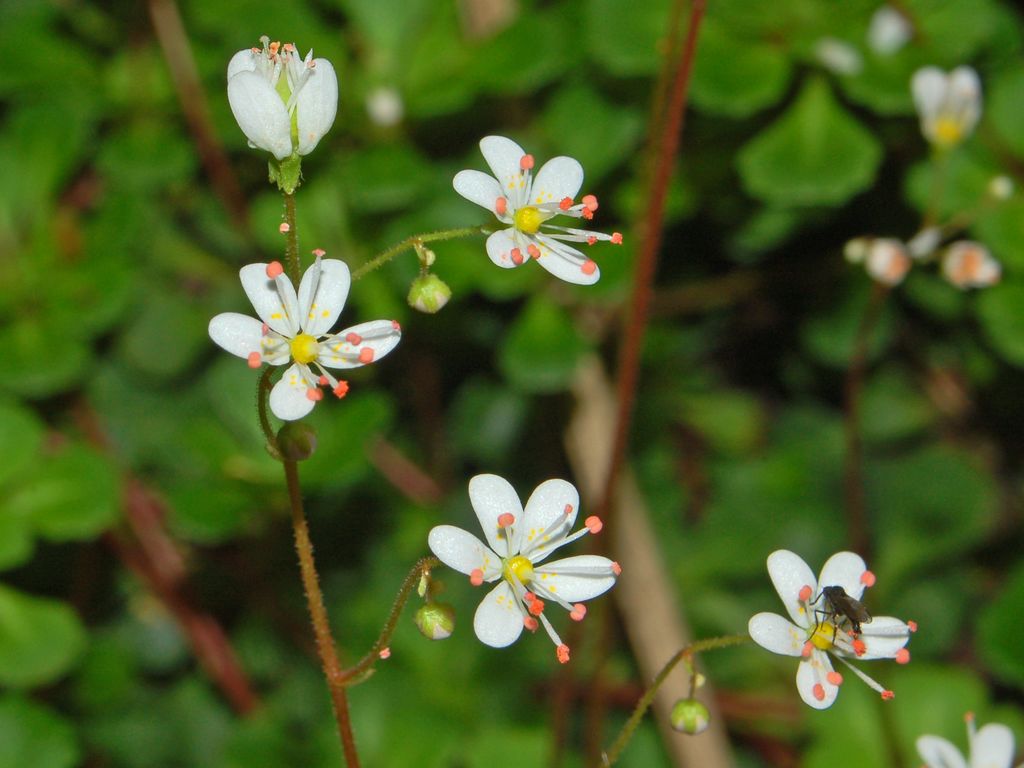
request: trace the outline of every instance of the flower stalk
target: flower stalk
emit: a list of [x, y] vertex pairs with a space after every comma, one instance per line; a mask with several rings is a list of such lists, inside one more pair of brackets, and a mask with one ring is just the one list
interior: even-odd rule
[[416, 250], [425, 243], [450, 240], [477, 235], [484, 235], [490, 233], [485, 227], [475, 226], [438, 231], [411, 236], [388, 248], [365, 263], [352, 273], [352, 280], [356, 281], [367, 274], [383, 266], [405, 251]]

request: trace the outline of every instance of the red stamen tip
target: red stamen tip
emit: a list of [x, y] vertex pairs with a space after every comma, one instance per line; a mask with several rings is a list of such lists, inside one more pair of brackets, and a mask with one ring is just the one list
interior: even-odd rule
[[329, 384], [329, 380], [327, 379], [326, 375], [321, 375], [318, 380], [319, 385], [323, 386], [327, 386]]
[[918, 629], [918, 625], [916, 621], [911, 620], [907, 622], [908, 629], [911, 633], [915, 633]]
[[315, 387], [311, 387], [306, 390], [306, 395], [307, 399], [315, 402], [321, 400], [323, 396], [323, 391]]
[[570, 613], [570, 618], [578, 622], [583, 620], [587, 612], [587, 609], [585, 605], [581, 603], [575, 603], [573, 609]]
[[623, 240], [623, 235], [619, 232], [615, 232], [612, 234], [611, 241], [612, 243], [617, 245], [622, 244]]
[[326, 253], [326, 251], [319, 248], [317, 248], [312, 251], [313, 255], [318, 258], [322, 258]]
[[610, 567], [614, 575], [617, 576], [621, 575], [622, 571], [621, 565], [617, 562], [613, 561]]
[[503, 528], [507, 528], [513, 525], [515, 521], [515, 517], [510, 513], [502, 513], [497, 520], [499, 527]]
[[860, 578], [860, 582], [867, 587], [872, 587], [876, 582], [876, 576], [871, 571], [867, 570], [861, 574]]
[[523, 618], [524, 627], [528, 630], [532, 632], [536, 631], [539, 625], [536, 619], [530, 616], [527, 616]]
[[843, 678], [841, 674], [835, 671], [827, 673], [827, 679], [829, 683], [835, 686], [841, 685], [843, 681]]
[[248, 355], [247, 359], [247, 363], [249, 367], [255, 369], [260, 367], [262, 363], [261, 356], [259, 352], [253, 352]]
[[595, 273], [597, 269], [597, 265], [596, 262], [588, 258], [581, 266], [581, 271], [587, 275], [591, 275]]
[[573, 203], [572, 198], [567, 196], [562, 199], [559, 204], [559, 208], [563, 211], [568, 211], [572, 207]]
[[373, 362], [375, 355], [375, 353], [373, 349], [369, 347], [365, 347], [360, 350], [358, 358], [361, 363], [366, 364]]
[[539, 259], [541, 255], [540, 249], [536, 245], [531, 243], [528, 246], [527, 250], [530, 256], [535, 259]]
[[805, 659], [810, 657], [813, 651], [814, 647], [812, 641], [808, 641], [804, 643], [801, 652], [801, 657]]
[[563, 643], [557, 647], [556, 652], [557, 657], [559, 662], [563, 664], [567, 663], [570, 659], [570, 650], [568, 646]]
[[812, 588], [808, 585], [804, 585], [800, 590], [798, 594], [798, 600], [805, 602], [809, 600], [813, 592]]
[[346, 342], [353, 345], [358, 345], [362, 342], [362, 338], [360, 335], [353, 332], [349, 332], [345, 337]]
[[812, 690], [812, 694], [815, 699], [822, 702], [825, 698], [825, 691], [823, 686], [819, 683], [815, 684]]
[[511, 260], [517, 265], [521, 265], [524, 261], [523, 257], [522, 252], [519, 248], [513, 248], [510, 253]]
[[349, 386], [347, 381], [339, 381], [337, 385], [332, 389], [333, 394], [339, 399], [343, 398], [347, 394], [349, 390]]
[[589, 194], [582, 197], [582, 202], [586, 209], [592, 212], [597, 210], [599, 206], [597, 198], [593, 194]]
[[280, 262], [274, 261], [267, 264], [266, 271], [267, 277], [273, 280], [285, 272]]
[[866, 652], [866, 645], [863, 640], [858, 638], [852, 642], [852, 646], [855, 653], [857, 657], [863, 656]]
[[527, 154], [520, 158], [520, 166], [521, 170], [529, 170], [533, 168], [535, 163], [533, 155]]
[[910, 652], [906, 648], [902, 648], [896, 653], [895, 659], [898, 664], [905, 664], [909, 663], [911, 659]]
[[504, 197], [498, 197], [495, 202], [495, 210], [498, 215], [503, 216], [507, 213], [507, 199]]
[[603, 523], [599, 517], [595, 516], [589, 516], [585, 521], [585, 525], [591, 534], [597, 534], [603, 529]]
[[482, 570], [478, 568], [471, 571], [470, 576], [470, 583], [474, 586], [480, 586], [483, 582], [484, 579]]
[[287, 222], [282, 222], [279, 227], [279, 231], [281, 234], [285, 234], [289, 232], [291, 227]]
[[886, 690], [881, 693], [881, 698], [886, 701], [894, 700], [895, 696], [894, 692], [890, 690]]
[[570, 504], [566, 504], [563, 511], [564, 515], [568, 516], [572, 514], [573, 512], [573, 506]]

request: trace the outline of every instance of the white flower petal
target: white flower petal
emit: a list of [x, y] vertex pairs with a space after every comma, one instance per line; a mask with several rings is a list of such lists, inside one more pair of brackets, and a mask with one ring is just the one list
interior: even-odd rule
[[296, 105], [298, 140], [298, 154], [308, 155], [332, 126], [336, 116], [338, 97], [338, 81], [334, 68], [328, 60], [321, 58], [313, 59], [313, 67], [296, 97]]
[[233, 56], [229, 62], [227, 70], [227, 79], [229, 80], [236, 74], [246, 71], [250, 72], [255, 71], [258, 53], [249, 48], [239, 51]]
[[813, 616], [809, 617], [799, 599], [799, 593], [805, 585], [810, 586], [812, 593], [811, 600], [817, 595], [817, 583], [808, 565], [795, 553], [785, 550], [777, 550], [768, 557], [767, 566], [770, 577], [791, 618], [798, 626], [809, 627], [814, 621]]
[[240, 279], [244, 290], [261, 320], [273, 330], [290, 339], [295, 337], [299, 331], [299, 315], [298, 304], [292, 284], [286, 277], [276, 280], [271, 279], [266, 275], [267, 264], [256, 263], [244, 266], [240, 271]]
[[856, 600], [860, 600], [866, 587], [860, 579], [867, 569], [863, 560], [859, 555], [851, 552], [840, 552], [831, 556], [826, 562], [822, 568], [818, 584], [819, 591], [828, 586], [840, 586], [845, 590], [846, 594]]
[[973, 68], [966, 66], [961, 66], [954, 69], [949, 75], [947, 85], [951, 107], [957, 112], [971, 117], [965, 121], [968, 130], [974, 126], [980, 111], [981, 87], [979, 76]]
[[475, 569], [483, 570], [485, 580], [491, 581], [501, 575], [501, 559], [475, 536], [464, 530], [449, 524], [433, 527], [428, 536], [428, 545], [433, 553], [446, 565], [455, 570], [468, 575]]
[[521, 173], [520, 162], [522, 158], [526, 153], [517, 143], [505, 137], [499, 136], [487, 136], [480, 141], [480, 148], [483, 155], [505, 195], [512, 201], [516, 201], [524, 192], [524, 178]]
[[[816, 709], [826, 709], [833, 704], [838, 694], [839, 687], [828, 681], [828, 674], [834, 671], [826, 653], [816, 649], [807, 660], [802, 660], [797, 669], [796, 682], [799, 694], [805, 703]], [[816, 689], [823, 695], [820, 699], [815, 696]], [[820, 684], [821, 688], [817, 689]]]
[[[469, 497], [482, 529], [491, 548], [501, 557], [508, 557], [510, 553], [509, 545], [504, 536], [504, 530], [499, 527], [498, 522], [499, 515], [511, 512], [517, 524], [522, 521], [524, 514], [518, 495], [508, 481], [499, 476], [491, 474], [482, 474], [473, 477], [469, 483]], [[513, 548], [511, 555], [518, 554]]]
[[857, 658], [869, 660], [873, 659], [894, 658], [899, 650], [907, 645], [911, 634], [907, 624], [894, 617], [884, 616], [875, 616], [870, 623], [863, 624], [860, 639], [864, 642], [865, 652]]
[[748, 622], [748, 632], [756, 644], [776, 654], [796, 657], [800, 657], [807, 638], [806, 632], [793, 624], [780, 615], [767, 612], [755, 614]]
[[991, 723], [980, 728], [971, 740], [969, 768], [1010, 768], [1014, 755], [1014, 738], [1012, 730], [1003, 724]]
[[377, 361], [395, 348], [401, 339], [401, 330], [396, 322], [389, 320], [375, 320], [353, 326], [328, 337], [321, 342], [317, 362], [326, 367], [341, 369], [355, 368]]
[[[494, 178], [480, 171], [474, 170], [461, 170], [453, 179], [453, 186], [456, 192], [466, 199], [486, 209], [497, 216], [495, 208], [497, 199], [504, 196], [502, 189]], [[508, 221], [508, 215], [499, 218]]]
[[[535, 579], [549, 591], [570, 603], [592, 599], [604, 593], [615, 584], [616, 577], [611, 570], [613, 562], [607, 558], [595, 555], [580, 555], [555, 561], [534, 569]], [[579, 571], [592, 570], [594, 575], [580, 575]]]
[[510, 645], [519, 637], [523, 628], [523, 617], [511, 588], [507, 582], [503, 581], [489, 593], [480, 604], [474, 616], [474, 629], [477, 636], [484, 644], [498, 648]]
[[876, 10], [871, 19], [868, 34], [868, 45], [877, 53], [881, 55], [890, 55], [895, 53], [909, 41], [913, 34], [913, 27], [904, 15], [891, 6], [883, 5]]
[[600, 270], [596, 263], [574, 248], [549, 236], [539, 234], [534, 237], [540, 249], [540, 257], [536, 259], [539, 265], [555, 276], [569, 283], [580, 285], [592, 285], [600, 279]]
[[284, 103], [267, 79], [252, 71], [242, 71], [233, 75], [228, 82], [228, 98], [231, 109], [239, 126], [252, 145], [270, 152], [279, 160], [291, 155], [290, 119]]
[[520, 253], [521, 261], [517, 262], [512, 260], [512, 250], [517, 247], [514, 237], [514, 230], [510, 228], [493, 232], [486, 241], [486, 247], [487, 253], [493, 263], [500, 267], [507, 268], [515, 268], [531, 258], [522, 247]]
[[943, 71], [936, 67], [926, 67], [918, 70], [914, 73], [911, 83], [912, 95], [918, 112], [922, 119], [922, 123], [929, 122], [934, 119], [942, 108], [946, 97], [947, 78]]
[[344, 262], [336, 259], [320, 259], [307, 269], [301, 280], [298, 295], [298, 305], [302, 314], [300, 321], [305, 333], [318, 337], [326, 333], [335, 323], [346, 302], [351, 283], [349, 268]]
[[[535, 489], [525, 505], [523, 520], [516, 527], [513, 544], [515, 550], [527, 556], [535, 549], [555, 540], [562, 539], [571, 529], [577, 515], [579, 504], [579, 495], [577, 489], [570, 483], [561, 479], [552, 479], [544, 482]], [[564, 523], [547, 531], [559, 520]]]
[[293, 363], [284, 373], [282, 377], [274, 386], [270, 393], [269, 404], [272, 412], [279, 418], [286, 421], [299, 419], [308, 414], [314, 407], [315, 401], [309, 399], [307, 395], [309, 385], [304, 379], [299, 364]]
[[260, 352], [263, 335], [261, 322], [253, 318], [237, 313], [220, 313], [210, 320], [208, 329], [211, 339], [222, 348], [234, 355], [246, 359], [253, 352]]
[[529, 204], [534, 205], [550, 202], [559, 202], [568, 197], [574, 200], [582, 185], [584, 173], [583, 168], [577, 160], [566, 156], [558, 156], [547, 161], [537, 173], [532, 185]]
[[967, 768], [967, 764], [959, 750], [948, 740], [934, 735], [925, 735], [918, 738], [916, 744], [919, 755], [925, 762], [928, 768]]

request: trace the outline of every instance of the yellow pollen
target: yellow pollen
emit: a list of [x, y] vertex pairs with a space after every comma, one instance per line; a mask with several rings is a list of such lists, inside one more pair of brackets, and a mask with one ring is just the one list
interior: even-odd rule
[[317, 358], [319, 351], [318, 344], [315, 338], [309, 334], [301, 333], [290, 341], [290, 349], [292, 358], [298, 363], [303, 364], [308, 364]]
[[961, 123], [957, 120], [951, 117], [944, 116], [938, 118], [934, 124], [934, 132], [937, 143], [942, 146], [950, 147], [959, 143], [963, 137], [963, 129]]
[[833, 638], [838, 636], [838, 630], [832, 623], [826, 622], [818, 626], [810, 637], [810, 640], [816, 648], [826, 651], [830, 650], [834, 646]]
[[537, 207], [527, 206], [517, 210], [514, 216], [514, 225], [516, 229], [527, 234], [533, 234], [537, 233], [541, 225], [546, 218]]
[[533, 579], [534, 572], [531, 561], [527, 558], [520, 555], [505, 560], [503, 566], [503, 577], [510, 582], [513, 573], [520, 583], [525, 585]]

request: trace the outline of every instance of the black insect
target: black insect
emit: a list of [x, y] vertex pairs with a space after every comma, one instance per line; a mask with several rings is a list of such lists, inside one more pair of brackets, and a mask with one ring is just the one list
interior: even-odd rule
[[861, 635], [861, 623], [871, 623], [872, 617], [862, 603], [846, 593], [842, 586], [827, 586], [822, 588], [821, 593], [811, 602], [813, 606], [819, 599], [824, 598], [824, 609], [815, 609], [815, 615], [819, 625], [827, 621], [833, 622], [834, 630], [838, 631], [838, 625], [843, 622], [848, 622], [854, 635]]

